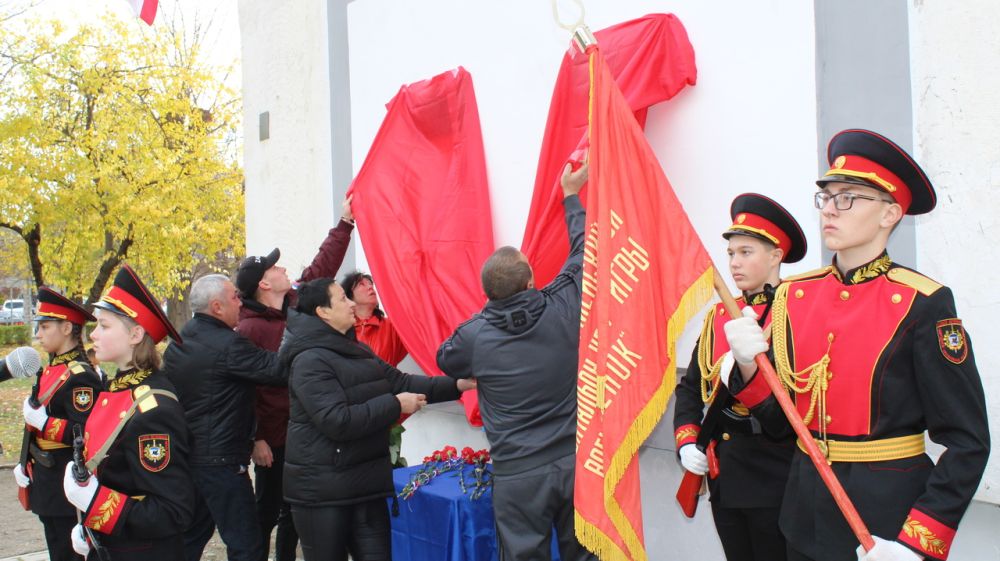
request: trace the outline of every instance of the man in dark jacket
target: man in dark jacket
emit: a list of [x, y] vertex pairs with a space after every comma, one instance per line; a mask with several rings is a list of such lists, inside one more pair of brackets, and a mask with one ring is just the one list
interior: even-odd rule
[[574, 172], [567, 164], [561, 180], [571, 253], [558, 276], [542, 290], [535, 290], [532, 269], [522, 253], [511, 247], [499, 248], [482, 267], [482, 283], [489, 300], [482, 312], [460, 326], [438, 351], [437, 364], [448, 376], [461, 379], [473, 378], [478, 381], [480, 408], [494, 464], [494, 508], [501, 561], [541, 558], [539, 553], [548, 554], [553, 524], [556, 529], [562, 560], [595, 559], [575, 538], [573, 500], [576, 418], [576, 380], [578, 356], [585, 213], [577, 196], [587, 178], [587, 165]]
[[195, 314], [182, 330], [184, 346], [171, 344], [164, 356], [166, 374], [174, 384], [191, 433], [191, 454], [188, 460], [198, 493], [194, 521], [185, 534], [185, 556], [190, 561], [197, 561], [217, 525], [231, 560], [258, 561], [262, 545], [259, 524], [254, 508], [254, 495], [247, 471], [254, 434], [254, 393], [257, 384], [285, 385], [287, 381], [274, 353], [259, 348], [233, 330], [237, 323], [241, 304], [233, 284], [224, 275], [212, 274], [197, 279], [191, 288], [190, 302]]
[[377, 357], [369, 347], [357, 342], [354, 333], [354, 304], [332, 278], [321, 278], [301, 285], [296, 310], [290, 313], [280, 352], [281, 363], [289, 370], [290, 415], [284, 472], [284, 488], [301, 541], [305, 561], [346, 560], [349, 552], [353, 559], [391, 559], [389, 515], [385, 499], [393, 494], [392, 468], [389, 452], [389, 432], [401, 413], [413, 414], [427, 403], [457, 399], [461, 391], [475, 387], [474, 381], [404, 374]]
[[[277, 526], [275, 541], [275, 561], [295, 561], [298, 539], [288, 504], [283, 500], [282, 475], [289, 410], [288, 388], [262, 385], [257, 387], [256, 406], [257, 427], [252, 458], [254, 463], [256, 503], [263, 543], [261, 561], [267, 561], [272, 530]], [[277, 265], [281, 252], [276, 248], [268, 256], [250, 256], [244, 259], [238, 270], [236, 284], [243, 301], [237, 331], [263, 349], [277, 352], [286, 323], [286, 311], [296, 303], [297, 296], [284, 268]], [[347, 251], [354, 225], [350, 197], [343, 202], [342, 217], [336, 227], [331, 229], [311, 263], [301, 274], [299, 283], [322, 277], [335, 277]]]

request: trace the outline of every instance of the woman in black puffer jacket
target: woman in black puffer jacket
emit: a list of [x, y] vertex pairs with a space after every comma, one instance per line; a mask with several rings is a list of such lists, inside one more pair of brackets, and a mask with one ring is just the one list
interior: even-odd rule
[[353, 337], [354, 305], [333, 278], [320, 278], [299, 286], [296, 310], [290, 311], [279, 358], [289, 369], [290, 410], [283, 481], [285, 499], [290, 505], [306, 561], [346, 560], [349, 551], [355, 561], [390, 560], [390, 527], [386, 498], [394, 494], [388, 443], [390, 428], [402, 413], [412, 414], [427, 403], [457, 399], [461, 391], [475, 387], [475, 383], [447, 378], [406, 375], [375, 356], [373, 352]]

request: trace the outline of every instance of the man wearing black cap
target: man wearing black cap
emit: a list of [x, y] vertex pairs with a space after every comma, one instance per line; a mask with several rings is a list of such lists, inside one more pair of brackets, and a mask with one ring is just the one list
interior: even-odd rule
[[[831, 266], [789, 280], [778, 288], [772, 310], [775, 369], [795, 397], [799, 412], [876, 541], [869, 553], [858, 548], [857, 557], [863, 561], [910, 561], [947, 558], [960, 521], [977, 488], [988, 458], [990, 443], [983, 390], [968, 336], [957, 315], [951, 290], [928, 277], [893, 262], [885, 250], [889, 236], [904, 214], [924, 214], [935, 207], [935, 194], [927, 175], [903, 149], [884, 137], [867, 130], [845, 130], [834, 137], [827, 152], [831, 168], [818, 182], [820, 190], [814, 195], [826, 246], [837, 254]], [[781, 528], [789, 542], [789, 560], [835, 561], [849, 559], [859, 544], [805, 453], [795, 453], [781, 512]], [[768, 347], [755, 321], [744, 318], [727, 322], [726, 334], [742, 376], [734, 376], [733, 394], [744, 403], [758, 401], [751, 409], [755, 416], [772, 418], [782, 413], [753, 365], [753, 356]], [[925, 453], [924, 434], [948, 449], [935, 464]]]
[[[733, 399], [724, 385], [734, 366], [723, 329], [728, 318], [721, 302], [708, 313], [688, 369], [675, 390], [675, 438], [680, 459], [685, 470], [701, 477], [708, 473], [713, 518], [728, 561], [784, 561], [786, 545], [778, 526], [779, 510], [795, 445], [789, 425], [780, 418], [774, 427], [765, 425], [747, 410], [755, 403], [742, 403]], [[728, 242], [729, 265], [734, 281], [742, 293], [740, 299], [760, 318], [757, 323], [764, 325], [770, 322], [770, 311], [775, 289], [780, 283], [780, 264], [798, 262], [805, 256], [807, 245], [805, 237], [797, 222], [781, 205], [762, 195], [749, 193], [735, 197], [730, 210], [732, 224], [722, 235]], [[705, 406], [710, 410], [703, 420]]]
[[[298, 539], [292, 520], [289, 506], [283, 500], [282, 481], [286, 433], [289, 417], [289, 400], [287, 387], [258, 386], [256, 398], [257, 429], [252, 459], [255, 465], [255, 482], [256, 504], [264, 543], [262, 560], [267, 558], [272, 530], [277, 526], [275, 561], [294, 561]], [[237, 331], [261, 348], [276, 352], [280, 345], [286, 321], [286, 312], [298, 298], [284, 267], [277, 265], [280, 255], [280, 250], [276, 248], [267, 256], [249, 256], [242, 261], [237, 273], [236, 282], [242, 301]], [[342, 219], [329, 232], [310, 265], [302, 272], [299, 282], [325, 277], [335, 277], [347, 251], [354, 226], [350, 197], [343, 202]]]

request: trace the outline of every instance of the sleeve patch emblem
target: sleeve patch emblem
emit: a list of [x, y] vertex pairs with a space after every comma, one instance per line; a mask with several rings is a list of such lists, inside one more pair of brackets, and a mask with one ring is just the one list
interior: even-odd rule
[[151, 472], [158, 472], [163, 470], [169, 464], [170, 458], [170, 439], [169, 435], [163, 434], [150, 434], [146, 435], [141, 435], [138, 440], [139, 454], [139, 458], [143, 468]]
[[73, 405], [76, 410], [82, 412], [86, 412], [92, 407], [93, 401], [93, 388], [89, 387], [78, 387], [73, 389]]
[[964, 362], [968, 355], [968, 348], [966, 334], [962, 325], [962, 320], [955, 318], [942, 320], [937, 322], [936, 327], [940, 350], [945, 358], [949, 361], [955, 364], [960, 364]]

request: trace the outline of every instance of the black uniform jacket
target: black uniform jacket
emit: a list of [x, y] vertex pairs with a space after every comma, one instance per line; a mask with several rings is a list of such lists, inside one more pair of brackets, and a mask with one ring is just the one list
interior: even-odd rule
[[[716, 453], [719, 459], [719, 476], [708, 480], [712, 500], [725, 508], [776, 508], [780, 506], [794, 449], [794, 440], [789, 427], [779, 419], [775, 431], [761, 424], [742, 403], [735, 401], [721, 412], [721, 422], [712, 438], [716, 441]], [[701, 430], [705, 406], [715, 399], [728, 397], [727, 393], [718, 394], [723, 357], [729, 350], [723, 326], [730, 318], [720, 302], [710, 310], [706, 317], [701, 336], [696, 344], [689, 367], [675, 389], [675, 403], [674, 424], [677, 449], [696, 440]], [[748, 296], [751, 306], [759, 316], [769, 309], [766, 292]], [[769, 316], [760, 321], [765, 325], [769, 324]], [[737, 300], [743, 306], [743, 297]]]
[[84, 517], [84, 524], [94, 530], [103, 544], [112, 550], [133, 553], [123, 558], [154, 559], [167, 558], [166, 552], [181, 552], [181, 535], [191, 522], [194, 508], [194, 488], [188, 467], [188, 432], [180, 404], [173, 398], [150, 390], [173, 392], [175, 388], [161, 372], [129, 370], [120, 372], [108, 383], [109, 389], [99, 397], [86, 426], [85, 438], [87, 466], [92, 467], [98, 453], [105, 447], [106, 455], [94, 471], [100, 486]]
[[77, 348], [65, 354], [53, 356], [38, 380], [38, 397], [50, 417], [42, 430], [37, 432], [31, 446], [31, 471], [32, 483], [29, 488], [32, 512], [42, 516], [75, 516], [76, 510], [66, 499], [62, 489], [62, 483], [66, 464], [72, 460], [73, 427], [85, 425], [95, 399], [102, 389], [102, 383], [99, 376], [92, 367], [82, 349]]
[[[879, 258], [842, 275], [832, 266], [789, 280], [778, 289], [772, 310], [775, 368], [793, 392], [798, 409], [812, 433], [822, 440], [851, 442], [855, 451], [873, 447], [884, 457], [889, 442], [909, 443], [894, 448], [898, 459], [848, 461], [832, 459], [832, 467], [871, 532], [880, 537], [898, 540], [931, 560], [947, 557], [956, 529], [977, 488], [988, 458], [990, 443], [983, 389], [969, 339], [957, 315], [951, 290], [910, 269], [892, 263], [885, 252]], [[791, 546], [817, 561], [849, 559], [858, 544], [806, 454], [796, 452], [782, 508], [781, 527]], [[758, 375], [736, 396], [762, 418], [783, 414]], [[923, 452], [923, 433], [947, 448], [936, 464]]]

